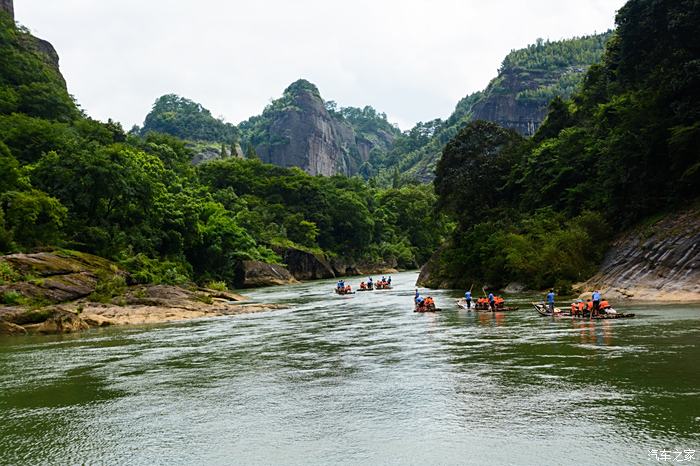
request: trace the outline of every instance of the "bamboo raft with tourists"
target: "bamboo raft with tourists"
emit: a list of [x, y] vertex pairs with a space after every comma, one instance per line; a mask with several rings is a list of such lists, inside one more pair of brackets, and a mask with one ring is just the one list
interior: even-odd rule
[[416, 288], [414, 299], [414, 312], [420, 313], [437, 312], [442, 311], [442, 308], [437, 308], [434, 299], [430, 296], [423, 298]]
[[506, 306], [505, 299], [492, 293], [487, 294], [485, 288], [481, 287], [485, 296], [477, 298], [474, 302], [472, 299], [472, 295], [473, 283], [469, 290], [465, 292], [465, 297], [457, 301], [457, 306], [467, 311], [484, 312], [509, 312], [518, 310], [518, 307]]
[[393, 289], [392, 285], [391, 287], [392, 279], [390, 275], [388, 278], [384, 277], [376, 283], [374, 283], [372, 277], [369, 277], [367, 281], [363, 281], [361, 282], [357, 291], [364, 292], [364, 291], [387, 290]]
[[537, 303], [533, 302], [532, 304], [540, 316], [568, 319], [587, 319], [600, 320], [611, 319], [630, 318], [635, 317], [635, 313], [621, 313], [612, 308], [608, 308], [607, 310], [601, 310], [599, 314], [595, 314], [592, 316], [587, 312], [580, 314], [574, 314], [569, 311], [563, 311], [557, 307], [554, 308], [554, 313], [551, 312], [545, 303]]
[[473, 304], [468, 303], [466, 299], [461, 299], [456, 302], [456, 305], [463, 310], [479, 312], [510, 312], [519, 310], [519, 307], [511, 306], [506, 306], [504, 300], [499, 303], [497, 301], [496, 306], [492, 308], [489, 304], [488, 299], [484, 302], [479, 302], [480, 300], [485, 298], [481, 298]]

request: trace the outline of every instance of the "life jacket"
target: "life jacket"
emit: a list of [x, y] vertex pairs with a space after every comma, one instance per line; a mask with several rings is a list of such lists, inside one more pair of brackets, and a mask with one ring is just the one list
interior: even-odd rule
[[578, 302], [578, 309], [581, 313], [585, 309], [586, 305], [584, 302], [580, 302], [579, 304]]
[[576, 304], [577, 303], [572, 303], [571, 306], [571, 311], [572, 313], [576, 313], [576, 312], [578, 308]]
[[591, 301], [589, 301], [586, 303], [587, 307], [588, 310], [592, 310], [593, 308], [593, 302]]
[[604, 300], [600, 302], [599, 306], [601, 309], [605, 309], [609, 307], [611, 307], [608, 301], [606, 300]]

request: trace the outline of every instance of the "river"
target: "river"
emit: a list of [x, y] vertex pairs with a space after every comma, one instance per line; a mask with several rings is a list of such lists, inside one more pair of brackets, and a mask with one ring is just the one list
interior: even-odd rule
[[333, 281], [312, 282], [295, 286], [254, 290], [248, 294], [258, 301], [288, 303], [289, 309], [261, 314], [208, 319], [160, 326], [106, 329], [71, 336], [0, 338], [0, 464], [122, 464], [145, 465], [202, 464], [581, 464], [592, 465], [658, 463], [650, 459], [649, 450], [700, 450], [700, 305], [628, 305], [623, 311], [638, 313], [635, 319], [597, 322], [554, 321], [539, 316], [527, 306], [531, 296], [512, 298], [523, 310], [508, 314], [467, 313], [453, 306], [458, 291], [434, 291], [433, 296], [445, 312], [434, 314], [412, 313], [414, 273], [394, 275], [395, 289], [340, 297], [332, 294]]

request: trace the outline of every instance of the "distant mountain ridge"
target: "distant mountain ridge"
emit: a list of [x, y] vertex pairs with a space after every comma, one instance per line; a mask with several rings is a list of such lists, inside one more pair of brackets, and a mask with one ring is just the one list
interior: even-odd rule
[[[385, 185], [398, 172], [404, 183], [413, 180], [428, 182], [434, 178], [434, 169], [444, 147], [469, 121], [480, 120], [492, 121], [504, 127], [514, 129], [524, 136], [532, 136], [546, 117], [549, 102], [555, 97], [568, 98], [577, 89], [589, 67], [600, 60], [612, 31], [553, 42], [540, 40], [526, 48], [511, 51], [505, 58], [499, 70], [498, 76], [491, 81], [485, 90], [467, 96], [458, 103], [452, 115], [446, 120], [436, 120], [416, 125], [421, 131], [410, 130], [397, 140], [397, 147], [377, 169], [381, 172], [379, 178]], [[415, 141], [416, 137], [420, 137], [422, 141]]]
[[[611, 31], [604, 33], [552, 42], [540, 40], [526, 48], [512, 51], [504, 58], [498, 74], [484, 90], [467, 96], [458, 103], [452, 115], [447, 120], [435, 119], [403, 132], [389, 123], [385, 115], [368, 106], [362, 108], [340, 107], [334, 101], [325, 101], [315, 85], [304, 79], [297, 80], [285, 89], [281, 97], [272, 101], [260, 115], [251, 117], [236, 127], [215, 118], [199, 104], [175, 95], [164, 96], [158, 99], [139, 132], [160, 131], [192, 141], [205, 141], [222, 147], [221, 154], [225, 155], [224, 147], [235, 146], [228, 152], [256, 156], [265, 162], [284, 167], [297, 167], [313, 175], [359, 175], [366, 179], [376, 177], [380, 184], [385, 185], [415, 181], [428, 182], [434, 178], [434, 169], [444, 146], [471, 120], [488, 120], [527, 136], [534, 134], [546, 116], [549, 103], [554, 97], [568, 98], [579, 86], [588, 67], [600, 60]], [[197, 161], [216, 158], [215, 150], [210, 147], [205, 158], [198, 154]]]

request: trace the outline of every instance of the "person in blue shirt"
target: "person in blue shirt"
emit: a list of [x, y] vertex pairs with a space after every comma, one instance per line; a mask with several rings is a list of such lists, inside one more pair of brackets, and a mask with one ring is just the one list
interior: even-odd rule
[[421, 299], [418, 289], [416, 289], [415, 292], [414, 300], [417, 304], [420, 297]]
[[373, 289], [373, 281], [372, 277], [369, 277], [368, 280], [368, 287], [369, 289]]
[[593, 292], [592, 297], [593, 307], [591, 317], [594, 315], [598, 316], [601, 297], [601, 293], [597, 290]]
[[466, 293], [465, 291], [465, 299], [467, 303], [467, 308], [470, 309], [471, 307], [472, 296], [471, 295], [471, 291], [467, 291]]
[[391, 285], [392, 281], [392, 280], [391, 276], [389, 276], [387, 281], [388, 285]]
[[554, 314], [555, 294], [553, 289], [550, 289], [550, 290], [546, 297], [546, 301], [549, 309], [552, 314]]
[[495, 311], [495, 296], [490, 292], [488, 296], [489, 304], [491, 310], [494, 311]]

